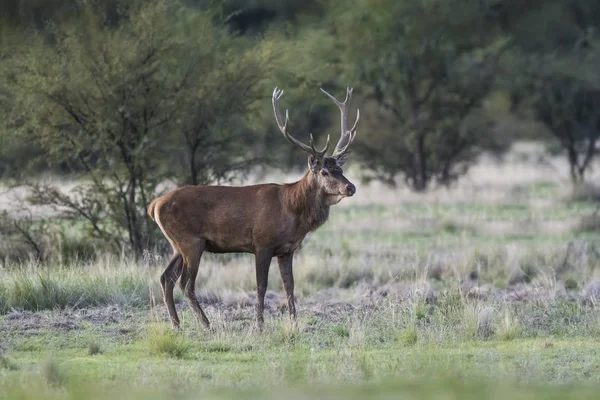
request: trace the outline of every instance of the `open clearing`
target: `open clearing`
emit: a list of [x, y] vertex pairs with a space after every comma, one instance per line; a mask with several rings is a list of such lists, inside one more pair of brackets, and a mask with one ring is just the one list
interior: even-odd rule
[[564, 180], [565, 166], [555, 159], [552, 167], [536, 165], [528, 147], [515, 151], [501, 167], [485, 161], [456, 188], [419, 196], [400, 189], [394, 191], [375, 185], [358, 185], [357, 196], [332, 209], [330, 221], [308, 239], [294, 261], [299, 319], [296, 328], [289, 324], [276, 264], [271, 269], [264, 333], [253, 326], [254, 284], [253, 258], [243, 255], [205, 256], [200, 270], [197, 293], [214, 328], [209, 333], [196, 323], [177, 289], [176, 297], [184, 329], [174, 333], [169, 327], [157, 282], [166, 260], [150, 252], [142, 263], [108, 257], [86, 264], [2, 266], [0, 286], [0, 398], [18, 399], [139, 398], [308, 398], [361, 398], [365, 397], [448, 398], [588, 398], [600, 389], [600, 228], [595, 190], [573, 196]]

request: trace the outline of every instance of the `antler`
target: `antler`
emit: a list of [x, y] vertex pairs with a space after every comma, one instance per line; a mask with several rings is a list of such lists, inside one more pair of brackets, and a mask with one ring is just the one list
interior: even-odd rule
[[340, 110], [341, 114], [341, 136], [331, 157], [336, 159], [338, 165], [343, 165], [351, 152], [349, 148], [355, 138], [356, 134], [357, 125], [360, 117], [359, 110], [357, 110], [357, 116], [353, 127], [349, 131], [347, 127], [347, 121], [349, 105], [352, 95], [353, 88], [348, 87], [344, 102], [340, 102], [333, 96], [321, 88], [321, 91], [333, 100]]
[[290, 142], [304, 151], [318, 158], [323, 158], [326, 153], [327, 152], [330, 140], [330, 136], [328, 134], [326, 144], [323, 150], [319, 151], [315, 148], [312, 133], [310, 135], [309, 146], [296, 139], [287, 132], [287, 126], [289, 119], [289, 114], [286, 108], [286, 114], [285, 123], [282, 124], [281, 116], [279, 111], [278, 100], [283, 96], [283, 90], [275, 88], [273, 92], [272, 99], [273, 106], [276, 122], [284, 137], [290, 141]]

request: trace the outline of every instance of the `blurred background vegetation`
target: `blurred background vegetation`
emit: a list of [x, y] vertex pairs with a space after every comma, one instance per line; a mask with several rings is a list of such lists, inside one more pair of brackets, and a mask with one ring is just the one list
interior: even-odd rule
[[[361, 166], [362, 177], [423, 192], [456, 183], [484, 153], [502, 157], [516, 140], [533, 140], [543, 143], [549, 154], [562, 154], [568, 159], [572, 184], [581, 185], [594, 162], [600, 129], [600, 2], [593, 0], [227, 0], [0, 0], [0, 178], [6, 187], [27, 187], [28, 199], [17, 210], [0, 214], [3, 259], [48, 258], [61, 242], [61, 257], [93, 257], [98, 249], [116, 253], [127, 252], [141, 257], [146, 249], [155, 249], [165, 241], [145, 214], [148, 203], [170, 185], [228, 183], [260, 167], [287, 169], [304, 168], [307, 159], [281, 138], [273, 119], [269, 98], [275, 85], [284, 89], [294, 135], [306, 139], [311, 131], [319, 141], [339, 129], [335, 106], [317, 90], [320, 86], [340, 97], [346, 85], [354, 87], [354, 107], [360, 105], [362, 116], [353, 161]], [[27, 211], [30, 205], [44, 206], [56, 212], [47, 218], [32, 217]], [[75, 183], [69, 192], [55, 183], [62, 178]]]

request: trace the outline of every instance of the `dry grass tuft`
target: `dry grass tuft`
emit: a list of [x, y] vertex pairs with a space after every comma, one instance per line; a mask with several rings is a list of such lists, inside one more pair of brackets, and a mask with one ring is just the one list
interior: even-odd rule
[[496, 339], [504, 341], [510, 341], [515, 339], [519, 337], [520, 333], [520, 325], [517, 319], [512, 316], [508, 310], [505, 310], [503, 317], [500, 320], [497, 328], [496, 335]]

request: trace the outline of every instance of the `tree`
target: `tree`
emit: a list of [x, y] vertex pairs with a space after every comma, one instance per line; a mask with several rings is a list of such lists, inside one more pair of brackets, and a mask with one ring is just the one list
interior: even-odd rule
[[[12, 58], [9, 76], [12, 88], [17, 97], [12, 120], [21, 122], [20, 135], [37, 138], [46, 151], [44, 156], [55, 163], [68, 163], [76, 171], [81, 171], [81, 181], [73, 192], [65, 193], [52, 185], [33, 184], [32, 199], [33, 203], [54, 205], [64, 211], [64, 216], [73, 220], [84, 220], [91, 236], [107, 244], [116, 252], [125, 247], [138, 256], [158, 238], [155, 225], [146, 216], [147, 205], [158, 193], [158, 185], [173, 176], [182, 150], [181, 141], [188, 143], [190, 183], [203, 183], [220, 176], [203, 172], [207, 165], [192, 161], [205, 137], [234, 143], [235, 137], [220, 137], [219, 124], [230, 116], [226, 104], [244, 93], [226, 81], [234, 76], [237, 83], [258, 66], [262, 53], [233, 59], [229, 57], [214, 62], [208, 59], [223, 46], [232, 46], [224, 30], [212, 24], [209, 13], [192, 12], [168, 1], [154, 0], [133, 4], [123, 9], [118, 25], [109, 24], [101, 3], [88, 2], [80, 6], [80, 16], [73, 24], [52, 26]], [[213, 149], [225, 162], [241, 160], [227, 154], [228, 144]], [[211, 169], [225, 175], [234, 163], [222, 166], [211, 164]], [[234, 108], [240, 119], [250, 103], [245, 100]], [[206, 87], [227, 89], [206, 94]], [[223, 66], [223, 60], [236, 61], [233, 66]], [[255, 79], [244, 83], [251, 88], [257, 83]], [[211, 115], [196, 114], [202, 109]]]
[[567, 54], [532, 57], [522, 69], [525, 77], [519, 90], [526, 93], [518, 97], [526, 98], [526, 103], [533, 111], [535, 117], [544, 124], [556, 141], [548, 143], [549, 150], [553, 152], [556, 145], [566, 155], [570, 168], [570, 176], [573, 183], [584, 182], [586, 173], [591, 166], [596, 155], [598, 143], [600, 139], [600, 80], [597, 76], [597, 72], [600, 67], [600, 54], [597, 48], [598, 43], [591, 48], [571, 52]]
[[194, 84], [189, 86], [182, 97], [179, 106], [185, 116], [176, 127], [185, 156], [173, 161], [180, 167], [180, 183], [194, 185], [220, 182], [247, 170], [251, 167], [266, 160], [255, 148], [256, 136], [250, 127], [250, 122], [247, 117], [261, 97], [262, 83], [271, 69], [271, 56], [269, 51], [260, 52], [257, 48], [233, 46], [232, 40], [220, 40], [215, 43], [213, 48], [206, 48], [201, 61], [194, 73], [202, 79], [195, 79]]
[[484, 29], [485, 20], [478, 7], [479, 2], [469, 2], [458, 11], [444, 2], [430, 1], [400, 2], [389, 0], [361, 0], [351, 6], [343, 5], [348, 11], [337, 20], [336, 33], [344, 50], [338, 63], [346, 74], [360, 84], [360, 93], [383, 109], [379, 116], [387, 121], [387, 128], [371, 133], [361, 133], [356, 148], [362, 161], [375, 172], [375, 177], [393, 185], [399, 172], [403, 174], [405, 183], [415, 191], [425, 191], [433, 182], [447, 186], [464, 174], [484, 149], [506, 150], [506, 146], [491, 136], [489, 128], [490, 123], [480, 109], [483, 100], [491, 91], [497, 71], [498, 59], [506, 41], [491, 37]]
[[[32, 162], [41, 154], [40, 146], [30, 140], [24, 140], [24, 138], [16, 135], [14, 131], [19, 122], [11, 119], [15, 105], [15, 94], [11, 88], [6, 85], [1, 85], [0, 91], [0, 179], [22, 177], [33, 168]], [[13, 56], [18, 50], [20, 44], [27, 41], [27, 30], [16, 28], [0, 24], [0, 78], [4, 76], [11, 61]], [[48, 167], [46, 165], [39, 167]]]
[[530, 4], [528, 12], [520, 15], [505, 27], [515, 39], [515, 47], [512, 53], [512, 60], [506, 71], [505, 85], [510, 88], [514, 109], [517, 113], [532, 116], [545, 126], [549, 135], [545, 142], [550, 153], [561, 153], [565, 155], [570, 167], [570, 175], [573, 183], [579, 183], [585, 180], [585, 176], [593, 164], [596, 154], [597, 143], [600, 136], [600, 79], [598, 75], [600, 64], [600, 44], [595, 33], [599, 27], [600, 3], [588, 0], [575, 0], [567, 2], [556, 1], [548, 2], [534, 2]]

